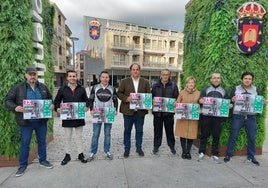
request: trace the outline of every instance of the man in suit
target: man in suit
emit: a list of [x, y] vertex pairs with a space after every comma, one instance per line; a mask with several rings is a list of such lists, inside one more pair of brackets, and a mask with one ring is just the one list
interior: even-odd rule
[[142, 149], [143, 128], [145, 115], [148, 113], [148, 110], [142, 109], [138, 109], [136, 110], [128, 108], [131, 101], [130, 93], [150, 93], [150, 88], [149, 81], [145, 79], [140, 77], [140, 65], [136, 63], [133, 63], [130, 67], [130, 71], [131, 77], [126, 78], [121, 82], [117, 93], [118, 97], [121, 101], [120, 110], [121, 113], [123, 113], [124, 123], [124, 145], [125, 149], [124, 156], [126, 159], [129, 155], [131, 146], [131, 132], [133, 125], [134, 124], [135, 124], [136, 136], [135, 135], [136, 141], [136, 151], [139, 155], [140, 156], [144, 156], [144, 153]]

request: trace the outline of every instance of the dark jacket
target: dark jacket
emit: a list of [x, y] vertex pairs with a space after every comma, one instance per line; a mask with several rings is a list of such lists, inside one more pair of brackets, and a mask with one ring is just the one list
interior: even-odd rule
[[[82, 84], [77, 83], [77, 87], [75, 89], [74, 94], [69, 86], [66, 84], [64, 86], [60, 87], [54, 101], [55, 109], [56, 112], [59, 107], [60, 109], [60, 103], [71, 102], [85, 102], [87, 107], [89, 107], [88, 99], [87, 94], [85, 88], [80, 85]], [[83, 119], [79, 119], [75, 120], [62, 120], [62, 127], [75, 127], [84, 126], [85, 124], [85, 120]]]
[[[126, 115], [133, 115], [135, 111], [133, 109], [129, 109], [129, 102], [126, 102], [127, 97], [130, 96], [130, 93], [135, 93], [135, 90], [133, 82], [131, 77], [125, 78], [127, 79], [122, 80], [118, 89], [117, 94], [118, 97], [121, 101], [120, 108], [120, 112]], [[148, 80], [140, 77], [139, 82], [138, 89], [138, 93], [150, 93], [150, 85]], [[148, 112], [148, 110], [137, 110], [138, 114], [141, 116], [145, 116]]]
[[[17, 112], [14, 111], [17, 106], [23, 106], [23, 100], [26, 99], [26, 81], [24, 81], [12, 87], [5, 97], [5, 103], [6, 107], [15, 113], [16, 121], [20, 126], [25, 126], [28, 122], [30, 120], [24, 120], [23, 117], [23, 113]], [[43, 84], [37, 81], [36, 83], [36, 87], [39, 87], [41, 93], [42, 99], [51, 99], [52, 101], [52, 96], [46, 85]], [[47, 122], [48, 119], [42, 119], [41, 121]]]
[[[152, 92], [152, 98], [156, 97], [160, 97], [173, 98], [176, 100], [177, 99], [179, 94], [177, 84], [176, 85], [173, 81], [169, 80], [169, 82], [164, 85], [161, 81], [160, 79], [159, 81], [154, 84], [153, 83]], [[160, 117], [162, 113], [163, 116], [169, 115], [172, 113], [164, 112], [153, 112], [153, 114], [159, 117]]]

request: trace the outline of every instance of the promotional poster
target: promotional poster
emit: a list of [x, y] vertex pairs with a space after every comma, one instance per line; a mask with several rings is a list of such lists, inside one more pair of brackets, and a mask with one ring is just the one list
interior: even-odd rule
[[224, 117], [228, 117], [229, 113], [229, 107], [230, 101], [229, 99], [217, 98], [207, 97], [203, 97], [204, 101], [202, 109], [202, 114], [207, 116]]
[[240, 94], [235, 96], [236, 97], [236, 101], [234, 105], [234, 110], [235, 112], [239, 112], [247, 114], [256, 113], [262, 113], [263, 107], [263, 96], [256, 95], [244, 94]]
[[51, 108], [52, 100], [23, 100], [23, 106], [25, 110], [25, 111], [23, 114], [23, 118], [26, 119], [37, 119], [48, 118], [52, 118], [52, 112]]
[[182, 119], [195, 120], [199, 120], [199, 111], [200, 107], [199, 104], [195, 103], [176, 103], [175, 106], [175, 115], [176, 119]]
[[61, 103], [60, 106], [61, 110], [60, 117], [61, 120], [69, 120], [80, 119], [84, 119], [85, 117], [85, 110], [86, 104], [83, 102], [69, 102], [67, 103]]
[[115, 108], [111, 107], [103, 107], [105, 108], [98, 107], [94, 107], [93, 110], [94, 111], [93, 116], [93, 120], [92, 118], [93, 123], [113, 123], [115, 118]]
[[175, 104], [175, 100], [177, 99], [172, 98], [158, 97], [154, 97], [153, 100], [153, 108], [152, 106], [153, 112], [167, 112], [174, 113]]
[[130, 93], [130, 95], [132, 99], [132, 101], [130, 103], [130, 109], [151, 109], [152, 107], [152, 94], [150, 93]]

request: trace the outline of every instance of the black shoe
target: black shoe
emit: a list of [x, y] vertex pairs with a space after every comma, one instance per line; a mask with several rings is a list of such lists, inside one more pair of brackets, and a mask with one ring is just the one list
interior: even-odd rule
[[226, 155], [225, 159], [224, 157], [224, 162], [227, 163], [231, 161], [231, 157], [228, 155]]
[[192, 158], [190, 153], [186, 153], [186, 159], [191, 160]]
[[27, 168], [27, 166], [20, 166], [17, 171], [15, 175], [17, 177], [18, 177], [22, 176], [25, 172], [25, 171]]
[[259, 166], [260, 166], [260, 163], [254, 158], [250, 159], [248, 159], [248, 161], [253, 163], [254, 165]]
[[83, 163], [87, 163], [87, 160], [85, 158], [83, 153], [81, 153], [78, 155], [78, 159]]
[[155, 154], [159, 151], [158, 148], [159, 147], [154, 147], [153, 151], [151, 152], [154, 154]]
[[61, 161], [61, 165], [66, 165], [71, 159], [70, 154], [66, 153], [66, 154], [62, 162]]
[[124, 154], [124, 158], [128, 158], [129, 156], [129, 152], [130, 154], [129, 150], [125, 150]]
[[183, 158], [181, 159], [186, 159], [186, 153], [183, 152], [181, 156]]
[[144, 151], [143, 153], [142, 149], [136, 149], [136, 153], [137, 152], [139, 156], [144, 156]]
[[171, 153], [175, 155], [176, 153], [176, 151], [174, 147], [170, 147], [170, 149]]

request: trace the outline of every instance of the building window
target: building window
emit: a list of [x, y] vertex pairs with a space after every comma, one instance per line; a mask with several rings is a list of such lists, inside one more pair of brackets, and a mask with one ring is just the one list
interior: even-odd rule
[[120, 44], [123, 46], [127, 45], [126, 44], [126, 37], [125, 36], [121, 36], [120, 39]]
[[158, 43], [158, 49], [161, 50], [162, 50], [162, 46], [163, 44], [161, 40], [159, 40]]
[[175, 41], [170, 41], [170, 48], [175, 48]]
[[175, 58], [174, 57], [170, 57], [169, 60], [169, 64], [174, 64], [175, 60]]
[[63, 47], [59, 46], [59, 55], [62, 55], [62, 48]]
[[114, 35], [114, 39], [113, 42], [114, 40], [114, 45], [117, 46], [119, 45], [119, 36], [118, 35]]
[[157, 50], [158, 46], [157, 48], [157, 41], [156, 40], [152, 40], [152, 49]]
[[150, 49], [150, 39], [144, 39], [144, 42], [143, 42], [145, 46], [145, 48]]
[[61, 25], [61, 20], [62, 22], [61, 18], [61, 15], [58, 15], [58, 24]]
[[178, 49], [183, 49], [183, 44], [184, 43], [180, 42], [178, 44]]
[[80, 57], [79, 55], [80, 59], [79, 57], [80, 61], [84, 61], [84, 55], [80, 55]]
[[132, 58], [132, 62], [139, 62], [139, 55], [133, 55]]

